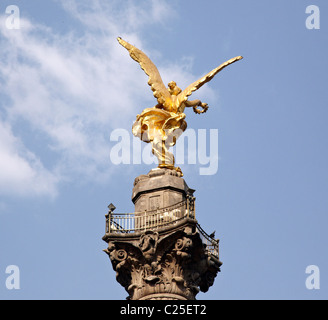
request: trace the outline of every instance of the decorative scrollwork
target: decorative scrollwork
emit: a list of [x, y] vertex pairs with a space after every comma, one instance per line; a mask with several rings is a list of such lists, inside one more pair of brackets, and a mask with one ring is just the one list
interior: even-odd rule
[[146, 260], [151, 260], [156, 251], [158, 240], [159, 236], [157, 232], [150, 231], [146, 231], [140, 238], [139, 248], [141, 249]]
[[118, 250], [115, 253], [115, 257], [118, 261], [122, 261], [126, 260], [128, 255], [126, 251], [122, 249]]
[[185, 245], [185, 243], [183, 239], [178, 239], [175, 245], [176, 250], [183, 250], [183, 249]]
[[185, 262], [191, 258], [190, 250], [192, 249], [193, 245], [193, 241], [189, 238], [187, 237], [183, 237], [185, 238], [179, 239], [177, 240], [175, 246], [176, 255], [185, 260]]

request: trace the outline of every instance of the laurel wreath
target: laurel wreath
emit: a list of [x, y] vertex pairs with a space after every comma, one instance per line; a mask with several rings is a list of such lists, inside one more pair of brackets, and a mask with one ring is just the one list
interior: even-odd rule
[[204, 113], [208, 110], [209, 106], [206, 104], [202, 105], [199, 106], [203, 108], [201, 109], [203, 110], [201, 110], [197, 108], [198, 106], [194, 106], [193, 109], [196, 114], [200, 114]]

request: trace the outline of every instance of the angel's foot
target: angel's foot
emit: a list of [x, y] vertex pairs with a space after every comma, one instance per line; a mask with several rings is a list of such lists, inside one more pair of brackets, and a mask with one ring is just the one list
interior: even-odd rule
[[180, 172], [181, 177], [183, 177], [183, 175], [182, 171], [180, 167], [175, 167], [175, 169], [179, 174]]
[[180, 168], [181, 167], [175, 167], [174, 165], [170, 164], [159, 164], [158, 168], [159, 167], [160, 168], [164, 168], [172, 170], [174, 170], [179, 173], [182, 178], [183, 174]]

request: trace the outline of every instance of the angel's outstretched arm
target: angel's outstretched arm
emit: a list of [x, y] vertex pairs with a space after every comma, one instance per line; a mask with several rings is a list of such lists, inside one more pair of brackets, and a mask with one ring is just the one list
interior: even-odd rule
[[185, 103], [185, 107], [194, 107], [199, 106], [203, 103], [201, 101], [197, 99], [198, 100], [194, 100], [190, 101], [188, 100], [183, 103]]
[[[208, 103], [202, 103], [199, 99], [190, 101], [188, 100], [184, 102], [180, 105], [179, 112], [184, 112], [184, 109], [187, 107], [192, 107], [195, 113], [199, 114], [202, 113], [206, 112], [209, 107], [207, 104]], [[202, 107], [203, 110], [200, 110], [196, 107]]]

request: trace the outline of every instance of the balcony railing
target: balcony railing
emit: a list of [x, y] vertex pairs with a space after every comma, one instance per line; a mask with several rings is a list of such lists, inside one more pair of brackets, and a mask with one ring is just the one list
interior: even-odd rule
[[[139, 232], [144, 232], [148, 230], [157, 230], [176, 224], [186, 218], [195, 219], [195, 212], [194, 197], [188, 197], [188, 199], [168, 207], [150, 211], [127, 213], [114, 213], [115, 206], [111, 205], [109, 207], [109, 212], [106, 216], [106, 234], [131, 234]], [[205, 247], [210, 253], [218, 258], [219, 254], [219, 242], [211, 237], [202, 229], [197, 222], [196, 226], [203, 243]]]
[[125, 233], [133, 233], [150, 230], [157, 230], [167, 226], [172, 225], [185, 218], [195, 219], [195, 214], [193, 201], [187, 200], [168, 207], [150, 211], [127, 213], [113, 213], [111, 210], [106, 217], [106, 233], [112, 233], [116, 234]]
[[208, 235], [201, 227], [197, 222], [197, 229], [199, 233], [203, 243], [205, 246], [206, 250], [216, 257], [219, 258], [219, 240], [213, 238]]

